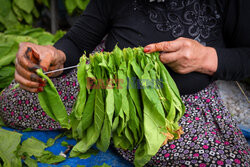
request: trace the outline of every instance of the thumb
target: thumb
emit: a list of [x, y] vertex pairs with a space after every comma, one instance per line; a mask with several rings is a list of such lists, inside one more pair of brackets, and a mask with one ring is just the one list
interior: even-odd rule
[[159, 51], [160, 52], [173, 52], [179, 50], [181, 48], [182, 44], [179, 40], [175, 40], [173, 41], [166, 41], [158, 43], [155, 43], [145, 46], [144, 51], [146, 53], [150, 53]]

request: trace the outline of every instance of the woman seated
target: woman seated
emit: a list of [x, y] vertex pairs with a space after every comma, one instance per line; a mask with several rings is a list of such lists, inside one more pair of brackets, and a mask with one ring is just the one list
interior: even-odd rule
[[[33, 72], [39, 67], [46, 71], [50, 71], [76, 65], [84, 51], [89, 55], [100, 42], [107, 33], [108, 35], [105, 42], [105, 51], [112, 51], [116, 43], [120, 48], [144, 46], [144, 51], [148, 53], [160, 51], [160, 59], [170, 73], [176, 83], [186, 107], [186, 111], [180, 122], [184, 132], [181, 138], [162, 146], [158, 152], [147, 165], [154, 166], [249, 166], [250, 148], [240, 130], [218, 94], [218, 89], [214, 80], [241, 80], [250, 76], [250, 9], [250, 1], [246, 0], [165, 0], [158, 1], [150, 0], [91, 0], [88, 6], [79, 19], [66, 35], [53, 46], [41, 46], [30, 43], [21, 43], [17, 54], [15, 79], [20, 85], [20, 89], [11, 90], [14, 82], [0, 95], [0, 116], [9, 127], [21, 129], [30, 128], [37, 130], [53, 130], [60, 129], [59, 124], [47, 116], [41, 108], [37, 99], [37, 92], [41, 92], [46, 83]], [[76, 74], [76, 70], [67, 71], [48, 74], [52, 79], [69, 114], [79, 90]], [[133, 161], [134, 155], [133, 151], [117, 149], [119, 154], [129, 161]], [[32, 48], [37, 54], [30, 56], [24, 56], [28, 47]], [[35, 63], [32, 56], [39, 60]]]

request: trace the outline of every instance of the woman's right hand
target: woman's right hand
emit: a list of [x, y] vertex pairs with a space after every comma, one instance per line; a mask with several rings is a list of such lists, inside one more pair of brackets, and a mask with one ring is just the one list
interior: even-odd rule
[[[25, 43], [20, 43], [18, 53], [17, 51], [16, 58], [16, 64], [15, 79], [20, 85], [20, 87], [28, 91], [33, 92], [42, 92], [44, 87], [47, 81], [43, 81], [36, 73], [36, 69], [42, 68], [44, 72], [50, 71], [63, 68], [64, 66], [64, 62], [66, 61], [66, 57], [64, 53], [62, 51], [58, 50], [52, 46], [46, 45], [48, 46], [43, 46], [31, 43], [23, 42]], [[49, 77], [55, 77], [61, 74], [63, 72], [62, 71], [48, 74]]]

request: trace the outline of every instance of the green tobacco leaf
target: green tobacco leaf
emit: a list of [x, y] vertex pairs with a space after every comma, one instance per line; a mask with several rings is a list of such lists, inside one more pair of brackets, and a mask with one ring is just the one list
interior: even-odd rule
[[30, 138], [29, 138], [22, 142], [22, 145], [18, 153], [18, 155], [22, 155], [26, 154], [30, 156], [34, 156], [37, 157], [41, 156], [45, 148], [47, 148], [46, 144], [43, 142], [33, 137], [32, 137]]
[[32, 11], [32, 13], [37, 19], [40, 15], [39, 12], [35, 6]]
[[96, 147], [103, 152], [106, 152], [108, 149], [110, 144], [111, 134], [111, 129], [112, 129], [110, 124], [109, 121], [107, 113], [105, 113], [105, 116], [103, 125], [100, 136], [97, 142], [96, 143]]
[[144, 166], [157, 152], [161, 146], [165, 139], [165, 137], [163, 134], [164, 131], [166, 134], [165, 123], [165, 118], [164, 116], [163, 118], [161, 114], [156, 113], [157, 110], [153, 104], [149, 100], [145, 93], [142, 90], [142, 94], [144, 111], [143, 116], [144, 114], [144, 123], [143, 121], [144, 127], [144, 131], [145, 137], [142, 143], [140, 143], [135, 153], [135, 158], [134, 162], [135, 166]]
[[[4, 46], [4, 44], [0, 44], [0, 50], [3, 50], [8, 52], [0, 53], [0, 68], [4, 66], [8, 65], [16, 58], [16, 54], [18, 50], [18, 43], [14, 42], [13, 41], [12, 45], [9, 45], [12, 47], [8, 48], [7, 46]], [[9, 44], [11, 44], [10, 42]]]
[[73, 12], [77, 7], [77, 5], [76, 0], [65, 0], [65, 6], [67, 10], [67, 12], [71, 15]]
[[77, 79], [79, 83], [80, 90], [78, 94], [76, 103], [74, 107], [74, 114], [76, 118], [76, 119], [80, 120], [82, 116], [82, 111], [83, 113], [86, 101], [86, 94], [87, 96], [86, 88], [87, 84], [86, 77], [86, 56], [84, 56], [80, 58], [80, 61], [79, 66], [77, 70], [80, 71], [77, 74]]
[[49, 0], [42, 0], [42, 3], [47, 7], [51, 6], [50, 5]]
[[0, 14], [2, 17], [6, 17], [11, 10], [11, 1], [5, 0], [0, 0], [1, 5], [0, 8]]
[[42, 69], [38, 69], [37, 71], [36, 69], [37, 74], [47, 81], [47, 85], [44, 87], [44, 91], [39, 93], [38, 92], [38, 96], [39, 102], [44, 111], [53, 119], [59, 122], [62, 127], [65, 128], [70, 129], [70, 127], [68, 115], [64, 105], [62, 102], [60, 97], [53, 83], [50, 79], [49, 77], [44, 74], [43, 75]]
[[47, 7], [49, 8], [50, 4], [49, 5], [49, 0], [36, 0], [39, 4], [43, 4]]
[[80, 153], [85, 153], [89, 148], [95, 144], [100, 134], [104, 119], [104, 106], [102, 94], [102, 90], [100, 89], [96, 89], [95, 99], [94, 116], [94, 122], [87, 130], [86, 135], [84, 135], [80, 142], [77, 143], [73, 148], [70, 154], [71, 157], [73, 157], [79, 154]]
[[[33, 130], [31, 128], [27, 128], [21, 131], [24, 132], [29, 132]], [[15, 88], [14, 87], [14, 89], [15, 89]]]
[[11, 49], [13, 46], [15, 42], [11, 41], [13, 42], [0, 43], [0, 58], [2, 58], [8, 54], [11, 50]]
[[14, 77], [6, 77], [8, 78], [1, 79], [0, 82], [0, 88], [7, 88], [5, 87], [9, 86], [9, 84], [13, 81]]
[[54, 43], [58, 41], [59, 39], [63, 37], [66, 32], [61, 30], [58, 30], [54, 36], [54, 38], [52, 42]]
[[1, 159], [3, 163], [3, 167], [20, 167], [22, 166], [21, 162], [21, 158], [16, 156], [16, 151], [17, 151], [20, 144], [22, 134], [15, 132], [10, 131], [0, 128], [0, 142], [1, 140], [0, 149], [0, 159]]
[[22, 15], [24, 19], [27, 24], [32, 24], [33, 22], [33, 16], [32, 15], [27, 13], [23, 11], [21, 11], [22, 13]]
[[[1, 117], [0, 118], [0, 127], [2, 126], [6, 126], [5, 125]], [[1, 96], [1, 92], [0, 94]]]
[[21, 9], [27, 13], [30, 14], [34, 7], [34, 0], [14, 0], [14, 3]]
[[38, 38], [40, 34], [44, 32], [45, 30], [41, 28], [35, 28], [30, 27], [26, 28], [19, 32], [17, 32], [17, 34], [27, 36], [33, 37], [34, 38]]
[[58, 155], [54, 155], [52, 152], [48, 151], [43, 151], [41, 156], [37, 157], [37, 160], [42, 163], [51, 164], [58, 163], [64, 161], [66, 158], [62, 156]]
[[46, 143], [47, 147], [50, 147], [54, 145], [55, 141], [55, 139], [51, 138], [49, 138]]
[[26, 157], [26, 160], [25, 158], [24, 162], [28, 167], [38, 167], [37, 161], [36, 160], [29, 157]]
[[33, 43], [38, 44], [37, 40], [29, 36], [17, 35], [16, 36], [15, 31], [8, 31], [13, 34], [4, 34], [0, 33], [0, 41], [5, 42], [12, 42], [14, 41], [18, 43], [19, 44], [21, 42], [29, 42]]
[[105, 163], [102, 164], [104, 165], [95, 165], [92, 167], [112, 167], [110, 166]]
[[89, 0], [76, 0], [76, 3], [78, 7], [82, 10], [86, 10], [85, 9], [87, 6], [89, 2]]
[[11, 3], [13, 4], [12, 7], [14, 12], [17, 17], [17, 18], [20, 23], [23, 19], [22, 10], [20, 8], [19, 9], [15, 3]]
[[15, 66], [14, 65], [10, 65], [8, 66], [7, 66], [0, 68], [0, 81], [1, 79], [2, 78], [12, 76], [14, 76], [15, 70]]
[[84, 153], [80, 153], [77, 157], [79, 157], [81, 159], [86, 159], [90, 157], [92, 156], [90, 155], [97, 155], [99, 151], [95, 149], [89, 149], [88, 151]]
[[7, 0], [0, 0], [0, 23], [1, 23], [8, 29], [14, 28], [19, 26], [20, 25], [17, 19], [12, 11], [11, 6], [11, 1]]
[[62, 141], [61, 144], [63, 146], [67, 147], [69, 145], [66, 141]]
[[39, 45], [52, 45], [53, 43], [54, 37], [51, 33], [45, 32], [41, 32], [43, 33], [40, 33], [38, 38], [37, 39]]
[[95, 97], [96, 91], [94, 88], [94, 91], [93, 89], [88, 97], [87, 104], [86, 102], [86, 107], [84, 109], [82, 118], [80, 122], [77, 127], [77, 131], [79, 136], [81, 137], [79, 138], [82, 138], [84, 134], [84, 131], [93, 123], [94, 115], [94, 111]]

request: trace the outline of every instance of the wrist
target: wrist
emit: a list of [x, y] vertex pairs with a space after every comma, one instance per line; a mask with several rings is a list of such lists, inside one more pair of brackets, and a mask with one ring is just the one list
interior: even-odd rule
[[58, 49], [57, 48], [57, 52], [61, 60], [62, 65], [64, 65], [64, 64], [66, 61], [66, 56], [64, 52]]
[[218, 64], [218, 60], [217, 53], [215, 49], [211, 47], [205, 47], [203, 56], [201, 64], [201, 68], [199, 72], [210, 75], [213, 75], [217, 70]]

